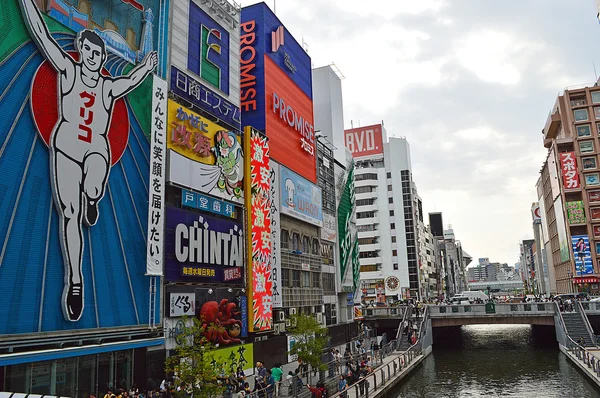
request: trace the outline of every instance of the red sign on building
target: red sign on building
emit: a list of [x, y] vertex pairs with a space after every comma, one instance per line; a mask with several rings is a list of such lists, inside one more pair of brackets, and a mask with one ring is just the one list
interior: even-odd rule
[[576, 189], [580, 188], [580, 182], [579, 175], [577, 171], [577, 167], [576, 158], [574, 152], [564, 152], [560, 154], [560, 160], [561, 168], [563, 179], [563, 184], [565, 189]]
[[352, 153], [353, 157], [358, 157], [369, 156], [383, 153], [383, 145], [382, 128], [381, 124], [374, 125], [345, 130], [344, 133], [344, 139], [346, 148]]

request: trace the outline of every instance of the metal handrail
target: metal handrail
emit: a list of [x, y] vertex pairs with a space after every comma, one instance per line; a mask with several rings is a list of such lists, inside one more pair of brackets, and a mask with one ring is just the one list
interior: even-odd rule
[[396, 340], [400, 340], [402, 336], [402, 326], [406, 320], [408, 314], [410, 310], [410, 305], [407, 305], [404, 312], [403, 316], [401, 320], [397, 331]]
[[575, 305], [576, 311], [581, 317], [585, 325], [592, 342], [596, 347], [597, 345], [597, 340], [586, 314], [580, 301], [576, 300], [575, 301]]

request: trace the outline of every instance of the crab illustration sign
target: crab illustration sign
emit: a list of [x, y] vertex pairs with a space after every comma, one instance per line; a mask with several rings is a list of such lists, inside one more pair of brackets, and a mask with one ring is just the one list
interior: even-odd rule
[[168, 181], [174, 182], [226, 200], [241, 203], [243, 199], [243, 152], [239, 135], [220, 126], [169, 99], [168, 108], [168, 142], [170, 166], [169, 165]]

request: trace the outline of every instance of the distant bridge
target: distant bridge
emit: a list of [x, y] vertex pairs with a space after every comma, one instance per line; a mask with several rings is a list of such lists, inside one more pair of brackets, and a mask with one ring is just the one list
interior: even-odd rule
[[[482, 324], [526, 324], [555, 326], [555, 304], [551, 302], [532, 303], [502, 303], [491, 305], [487, 304], [455, 305], [428, 305], [432, 327], [443, 327]], [[376, 307], [362, 309], [365, 320], [402, 319], [403, 307]], [[582, 302], [582, 307], [587, 315], [600, 315], [600, 302]]]

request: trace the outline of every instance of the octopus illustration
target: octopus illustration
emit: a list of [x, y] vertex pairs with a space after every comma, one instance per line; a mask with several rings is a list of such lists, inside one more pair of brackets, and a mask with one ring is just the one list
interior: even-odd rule
[[241, 320], [235, 318], [241, 314], [237, 309], [237, 304], [226, 299], [222, 299], [220, 303], [216, 301], [209, 301], [203, 304], [200, 310], [199, 317], [205, 329], [204, 335], [208, 341], [217, 344], [228, 345], [242, 342], [236, 337], [240, 335], [242, 324]]

